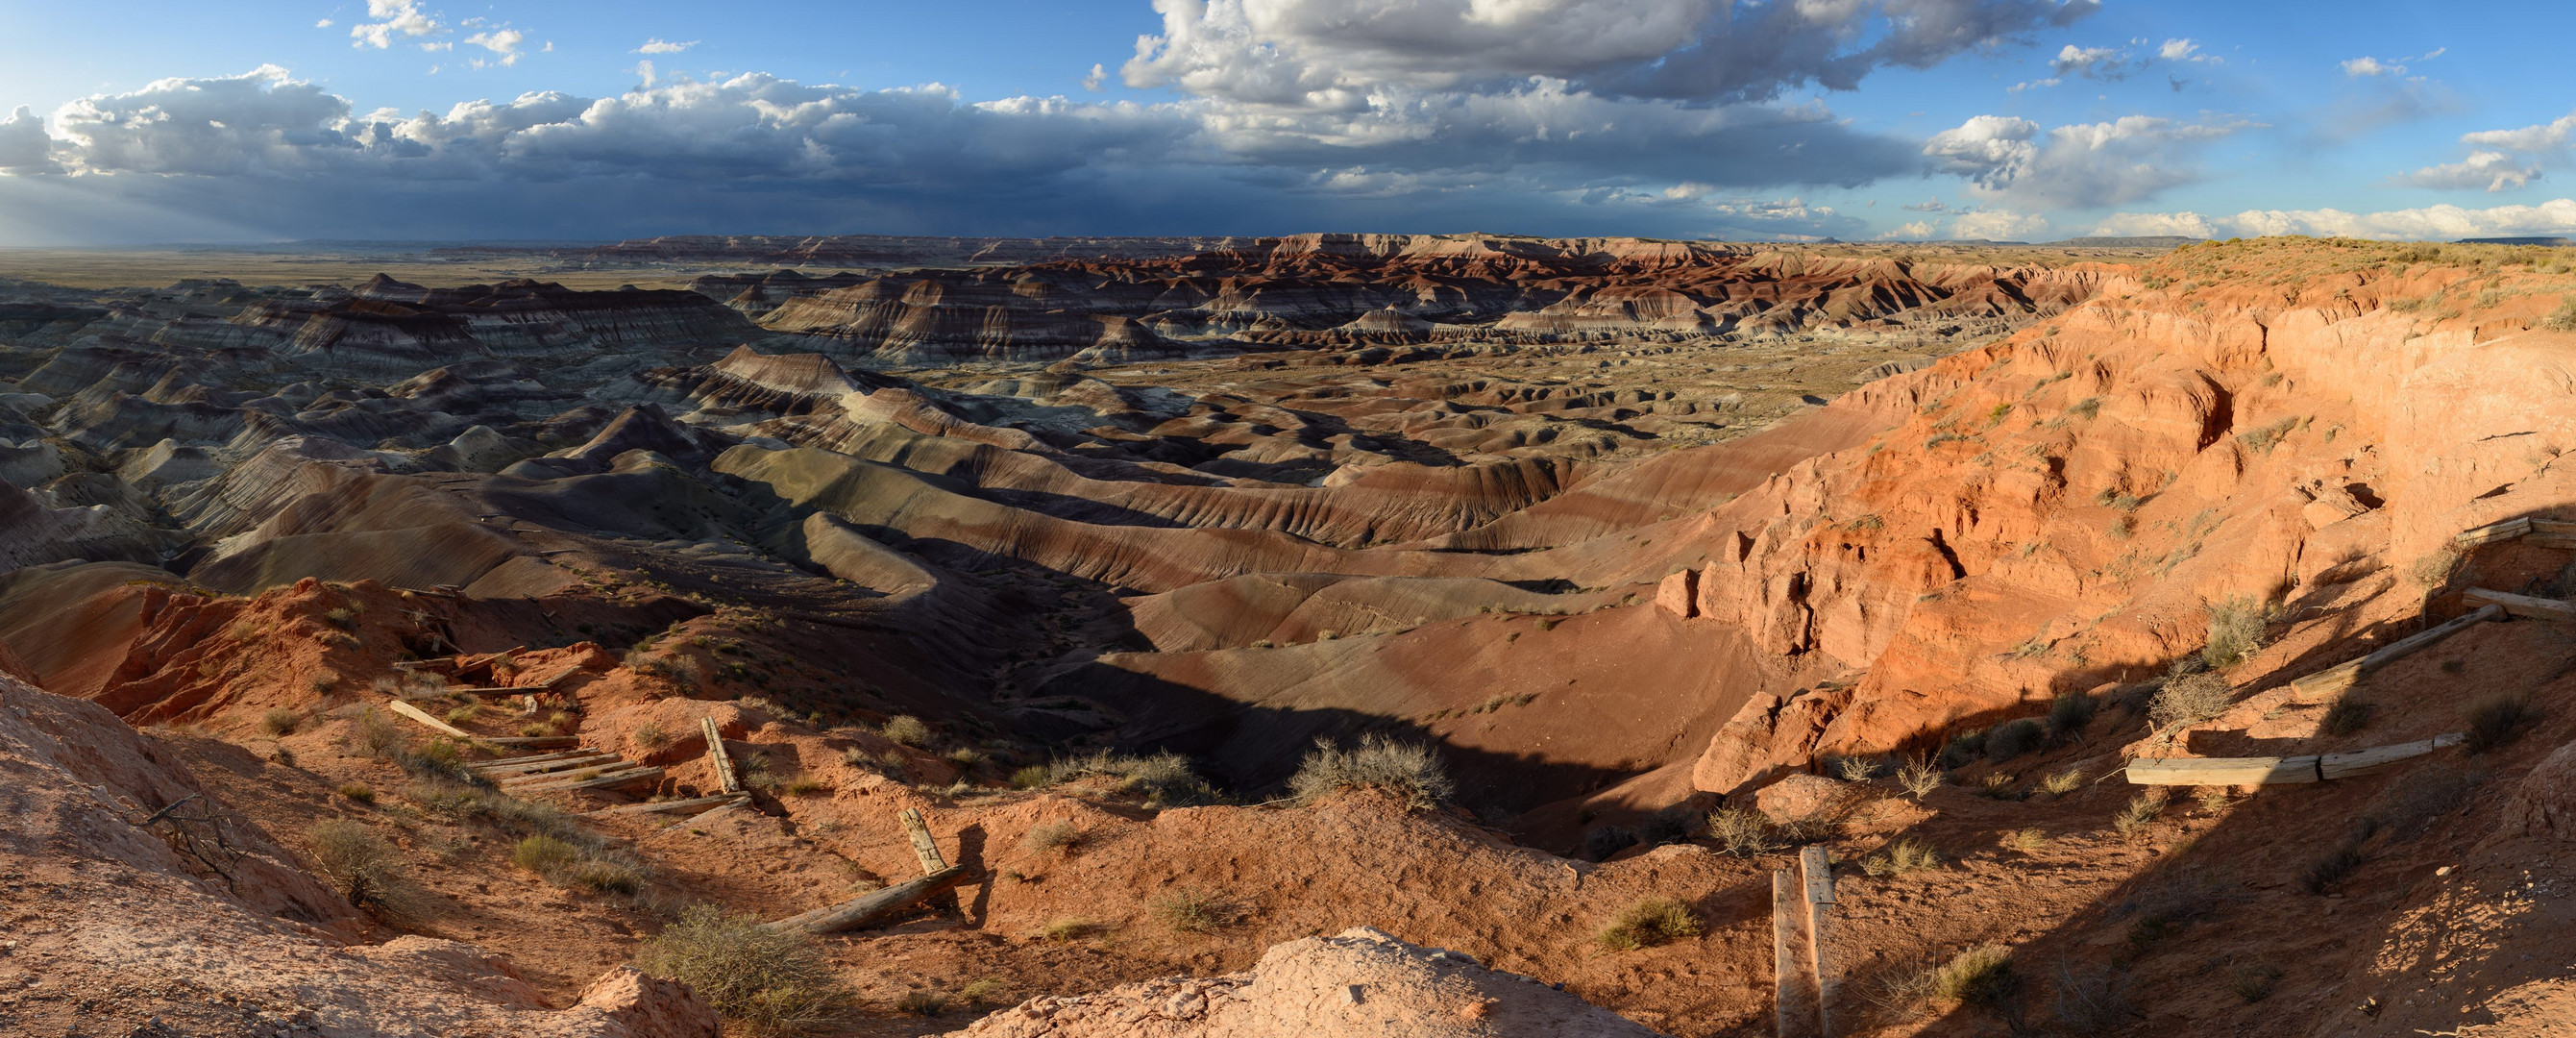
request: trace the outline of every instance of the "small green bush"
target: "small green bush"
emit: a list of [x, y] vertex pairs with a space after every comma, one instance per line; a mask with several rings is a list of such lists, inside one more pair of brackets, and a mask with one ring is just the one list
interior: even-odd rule
[[1196, 888], [1181, 888], [1159, 894], [1148, 903], [1149, 912], [1167, 928], [1176, 933], [1206, 933], [1232, 924], [1239, 917], [1235, 906], [1218, 896]]
[[2266, 621], [2265, 610], [2261, 604], [2248, 597], [2236, 596], [2207, 606], [2207, 639], [2201, 656], [2213, 668], [2222, 669], [2234, 666], [2248, 658], [2260, 647]]
[[1672, 898], [1655, 896], [1637, 901], [1623, 911], [1599, 936], [1599, 942], [1604, 948], [1615, 951], [1628, 951], [1665, 944], [1671, 941], [1700, 935], [1702, 928], [1690, 910]]
[[353, 820], [341, 819], [318, 823], [307, 831], [307, 843], [319, 867], [319, 875], [354, 906], [395, 920], [417, 915], [422, 902], [408, 881], [396, 849], [367, 825]]
[[354, 802], [371, 804], [375, 801], [377, 794], [371, 787], [365, 784], [352, 782], [337, 787], [338, 794]]
[[2082, 733], [2097, 713], [2098, 705], [2092, 697], [2080, 691], [2067, 691], [2056, 696], [2052, 703], [2047, 725], [2050, 734], [2057, 738], [2067, 738]]
[[539, 834], [524, 838], [513, 847], [512, 862], [520, 868], [543, 875], [551, 875], [579, 860], [582, 856], [580, 850], [571, 843], [550, 835]]
[[1032, 789], [1043, 788], [1051, 784], [1053, 780], [1050, 769], [1043, 765], [1028, 765], [1014, 771], [1010, 778], [1011, 786], [1020, 789]]
[[1939, 868], [1941, 863], [1940, 856], [1927, 845], [1910, 837], [1892, 843], [1879, 853], [1863, 860], [1863, 869], [1869, 876], [1883, 878], [1901, 876], [1912, 872]]
[[785, 1038], [825, 1029], [844, 1014], [852, 998], [823, 953], [802, 933], [766, 931], [752, 915], [730, 915], [714, 905], [696, 905], [683, 910], [678, 919], [641, 947], [635, 965], [648, 974], [682, 981], [737, 1029], [754, 1038]]
[[1116, 754], [1103, 750], [1086, 756], [1058, 759], [1048, 764], [1049, 785], [1094, 777], [1116, 778], [1119, 791], [1143, 792], [1149, 805], [1173, 806], [1211, 803], [1219, 799], [1215, 791], [1193, 772], [1186, 757], [1168, 752], [1139, 757]]
[[932, 732], [926, 723], [911, 715], [897, 715], [888, 719], [878, 731], [886, 739], [905, 746], [920, 747], [926, 745], [932, 737]]
[[2038, 721], [2025, 718], [2006, 722], [1997, 726], [1987, 734], [1984, 743], [1984, 754], [1987, 760], [1998, 763], [2009, 761], [2041, 745], [2045, 740], [2045, 731]]
[[1931, 997], [1940, 1002], [1980, 1006], [1994, 1006], [2012, 994], [2019, 982], [2012, 969], [2010, 948], [1998, 943], [1987, 943], [1963, 951], [1933, 970], [1928, 987]]

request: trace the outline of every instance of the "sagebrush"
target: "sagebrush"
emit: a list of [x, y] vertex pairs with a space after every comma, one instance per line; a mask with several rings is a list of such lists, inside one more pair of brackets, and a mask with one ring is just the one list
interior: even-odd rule
[[804, 934], [763, 930], [755, 916], [730, 914], [711, 904], [684, 908], [679, 918], [641, 946], [634, 964], [645, 973], [684, 982], [740, 1032], [760, 1038], [780, 1038], [817, 1031], [844, 1015], [852, 994], [839, 980], [828, 958]]

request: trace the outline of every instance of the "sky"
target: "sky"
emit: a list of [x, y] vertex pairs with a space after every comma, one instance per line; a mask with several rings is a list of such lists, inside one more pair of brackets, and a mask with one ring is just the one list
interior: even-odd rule
[[369, 240], [603, 240], [667, 234], [1252, 235], [1316, 231], [1465, 232], [1748, 240], [2052, 240], [2091, 235], [2339, 234], [2391, 239], [2576, 234], [2576, 87], [2561, 73], [2576, 4], [2145, 0], [1096, 0], [765, 4], [227, 0], [223, 3], [0, 0], [0, 246]]

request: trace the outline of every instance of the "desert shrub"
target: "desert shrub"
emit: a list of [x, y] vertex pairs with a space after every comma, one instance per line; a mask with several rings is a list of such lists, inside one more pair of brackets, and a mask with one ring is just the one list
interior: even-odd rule
[[643, 880], [641, 872], [633, 867], [611, 860], [592, 858], [582, 860], [562, 873], [560, 879], [565, 885], [596, 894], [635, 894], [641, 889]]
[[1595, 826], [1586, 832], [1583, 844], [1583, 856], [1592, 861], [1605, 861], [1613, 855], [1640, 842], [1640, 836], [1630, 828], [1614, 825]]
[[2092, 697], [2080, 691], [2068, 691], [2056, 696], [2052, 703], [2047, 725], [2049, 733], [2055, 738], [2065, 738], [2082, 733], [2096, 714], [2098, 705]]
[[2232, 795], [2226, 786], [2204, 786], [2196, 788], [2195, 801], [2204, 812], [2214, 814], [2225, 809], [2234, 802]]
[[1754, 857], [1783, 849], [1787, 845], [1777, 837], [1769, 820], [1754, 809], [1721, 807], [1711, 812], [1707, 819], [1709, 836], [1723, 852], [1743, 857]]
[[336, 791], [345, 798], [358, 803], [374, 803], [377, 793], [367, 784], [353, 782], [339, 786]]
[[2310, 864], [2299, 876], [2299, 885], [2310, 894], [2323, 894], [2347, 878], [2366, 861], [2360, 846], [2352, 841], [2337, 846]]
[[2168, 804], [2168, 792], [2162, 787], [2151, 787], [2134, 796], [2113, 818], [2113, 826], [2124, 838], [2133, 836], [2155, 821]]
[[2263, 606], [2249, 597], [2236, 596], [2206, 606], [2207, 618], [2207, 638], [2201, 656], [2213, 669], [2232, 667], [2250, 657], [2261, 644], [2266, 618]]
[[790, 796], [808, 796], [827, 791], [829, 787], [821, 780], [808, 776], [801, 776], [785, 781], [779, 788], [781, 793]]
[[2320, 730], [2324, 735], [2337, 736], [2354, 734], [2368, 727], [2373, 711], [2373, 704], [2346, 692], [2335, 699], [2321, 719]]
[[1186, 757], [1168, 752], [1143, 757], [1120, 755], [1104, 750], [1086, 756], [1056, 759], [1048, 767], [1051, 784], [1091, 777], [1116, 778], [1118, 790], [1144, 793], [1149, 804], [1180, 805], [1211, 803], [1218, 799], [1216, 792], [1193, 772]]
[[637, 746], [649, 750], [656, 750], [669, 745], [672, 741], [668, 732], [657, 722], [647, 722], [632, 733], [633, 740]]
[[1289, 791], [1302, 802], [1342, 789], [1372, 788], [1397, 795], [1419, 810], [1431, 808], [1450, 799], [1456, 790], [1436, 754], [1427, 746], [1399, 743], [1376, 734], [1363, 735], [1357, 748], [1345, 751], [1320, 738], [1289, 782]]
[[2060, 1022], [2075, 1034], [2099, 1034], [2144, 1017], [2130, 998], [2134, 983], [2127, 974], [2110, 969], [2091, 970], [2079, 974], [2068, 964], [2061, 962], [2051, 1004], [2052, 1010]]
[[2038, 721], [2025, 718], [2006, 722], [1997, 726], [1987, 734], [1984, 740], [1984, 754], [1987, 760], [1998, 763], [2011, 760], [2039, 746], [2045, 741], [2045, 731]]
[[961, 768], [970, 769], [984, 762], [987, 758], [983, 752], [971, 747], [960, 747], [947, 754], [947, 760]]
[[1835, 759], [1831, 769], [1844, 781], [1859, 782], [1868, 781], [1876, 776], [1882, 768], [1882, 763], [1876, 758], [1864, 756], [1846, 756]]
[[2067, 407], [2065, 414], [2072, 417], [2089, 419], [2097, 414], [2101, 405], [2099, 397], [2089, 397], [2075, 402]]
[[1021, 844], [1023, 850], [1032, 855], [1042, 855], [1055, 852], [1069, 852], [1081, 843], [1085, 835], [1082, 829], [1069, 821], [1056, 821], [1033, 826], [1025, 835]]
[[737, 1029], [756, 1038], [798, 1035], [821, 1029], [842, 1015], [851, 999], [825, 956], [801, 933], [765, 931], [751, 915], [730, 915], [714, 905], [697, 905], [683, 910], [678, 919], [641, 947], [635, 965], [646, 973], [684, 982]]
[[1148, 908], [1152, 915], [1168, 929], [1176, 933], [1206, 933], [1232, 924], [1239, 916], [1233, 904], [1214, 894], [1194, 888], [1181, 888], [1161, 893], [1149, 901]]
[[2405, 841], [2419, 838], [2437, 819], [2456, 813], [2468, 800], [2471, 794], [2488, 776], [2484, 771], [2439, 769], [2410, 776], [2408, 781], [2384, 786], [2367, 810], [2367, 816], [2379, 820], [2395, 840]]
[[384, 915], [401, 916], [415, 911], [419, 903], [407, 881], [396, 849], [367, 825], [353, 820], [342, 819], [320, 822], [307, 831], [307, 843], [317, 863], [320, 875], [352, 905]]
[[926, 723], [911, 715], [897, 715], [888, 719], [879, 729], [879, 734], [890, 741], [907, 746], [919, 747], [926, 745], [933, 734]]
[[1943, 772], [1928, 759], [1916, 758], [1910, 760], [1899, 769], [1897, 776], [1900, 786], [1918, 801], [1940, 786], [1944, 780]]
[[1976, 791], [1980, 796], [1997, 800], [2017, 800], [2026, 799], [2025, 795], [2014, 789], [2014, 776], [1997, 773], [1985, 776], [1980, 782]]
[[2447, 587], [2464, 566], [2465, 556], [2455, 548], [2445, 547], [2417, 558], [2407, 566], [2406, 575], [2408, 581], [2430, 592]]
[[357, 717], [354, 735], [356, 746], [370, 756], [391, 760], [408, 751], [411, 743], [408, 735], [397, 722], [382, 712], [369, 706]]
[[2174, 728], [2210, 720], [2225, 712], [2232, 703], [2232, 688], [2225, 678], [2203, 671], [2166, 679], [2150, 704], [2148, 714], [2150, 720], [2159, 730]]
[[2047, 837], [2043, 830], [2035, 828], [2025, 828], [2006, 832], [2001, 842], [2006, 848], [2023, 853], [2034, 852], [2047, 844]]
[[2291, 417], [2239, 434], [2236, 439], [2249, 449], [2267, 455], [2302, 424], [2302, 419]]
[[1939, 1002], [1980, 1006], [1995, 1006], [2012, 994], [2019, 983], [2012, 967], [2010, 949], [2005, 945], [1990, 942], [1961, 951], [1933, 970], [1928, 986], [1930, 997]]
[[1066, 941], [1078, 939], [1098, 932], [1103, 928], [1096, 922], [1082, 917], [1061, 917], [1049, 921], [1036, 933], [1039, 938], [1052, 941]]
[[261, 730], [272, 736], [282, 736], [293, 733], [300, 725], [302, 718], [301, 712], [285, 707], [278, 707], [267, 710], [261, 715], [260, 724]]
[[1611, 951], [1625, 951], [1660, 945], [1678, 939], [1698, 936], [1702, 931], [1696, 917], [1683, 905], [1674, 899], [1658, 896], [1641, 899], [1622, 911], [1599, 936], [1599, 944]]
[[2547, 330], [2564, 332], [2576, 330], [2576, 296], [2570, 296], [2563, 299], [2560, 305], [2542, 320], [2542, 327]]
[[481, 714], [480, 706], [473, 704], [467, 704], [448, 710], [442, 718], [451, 725], [463, 724], [477, 719]]
[[1640, 840], [1650, 846], [1660, 846], [1683, 842], [1689, 838], [1692, 812], [1686, 805], [1675, 805], [1660, 810], [1649, 816], [1641, 825], [1638, 832]]
[[960, 987], [958, 991], [959, 999], [971, 1006], [980, 1006], [992, 1001], [1007, 989], [1005, 983], [997, 978], [982, 978], [968, 983]]
[[1939, 855], [1926, 844], [1911, 838], [1904, 838], [1890, 844], [1880, 852], [1862, 861], [1863, 870], [1870, 876], [1882, 878], [1901, 876], [1912, 872], [1938, 868], [1941, 863]]
[[1031, 789], [1042, 788], [1051, 784], [1052, 780], [1050, 769], [1043, 765], [1028, 765], [1014, 771], [1010, 778], [1011, 786], [1020, 789]]
[[2472, 703], [2464, 715], [2466, 727], [2464, 747], [2470, 754], [2483, 754], [2503, 747], [2519, 739], [2540, 717], [2540, 712], [2526, 693], [2509, 692], [2489, 695]]
[[357, 612], [351, 608], [340, 607], [331, 609], [325, 613], [325, 620], [332, 625], [347, 630], [354, 630], [357, 623]]
[[1940, 764], [1946, 768], [1962, 767], [1980, 759], [1984, 752], [1986, 733], [1981, 728], [1955, 734], [1945, 745], [1940, 754]]
[[2269, 963], [2259, 961], [2238, 966], [2231, 974], [2230, 990], [2247, 1004], [2263, 1001], [2271, 995], [2283, 975], [2283, 971]]
[[2053, 797], [2063, 797], [2081, 787], [2084, 777], [2081, 767], [2077, 766], [2047, 775], [2040, 781], [2038, 790]]
[[543, 875], [550, 875], [578, 861], [581, 856], [580, 850], [571, 843], [550, 835], [538, 834], [521, 839], [513, 848], [512, 862], [520, 868]]
[[946, 1008], [947, 1000], [933, 991], [911, 991], [899, 997], [895, 1004], [897, 1010], [904, 1013], [925, 1017], [936, 1016]]

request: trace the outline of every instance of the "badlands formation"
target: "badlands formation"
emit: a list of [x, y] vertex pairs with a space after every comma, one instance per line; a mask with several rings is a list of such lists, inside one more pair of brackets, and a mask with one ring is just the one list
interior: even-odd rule
[[[146, 1035], [1732, 1035], [1814, 1032], [1775, 1013], [1772, 874], [1824, 849], [1834, 901], [1824, 941], [1834, 1034], [2563, 1034], [2576, 1025], [2576, 628], [2575, 528], [2576, 346], [2576, 267], [2550, 249], [2277, 239], [2146, 250], [1783, 248], [1626, 240], [1317, 235], [1272, 239], [661, 239], [559, 254], [446, 257], [541, 275], [465, 284], [420, 273], [284, 286], [209, 277], [128, 289], [0, 281], [0, 1033]], [[2135, 786], [2131, 761], [2327, 755], [2458, 734], [2465, 742], [2330, 782]], [[2292, 682], [2508, 599], [2507, 622], [2468, 622], [2322, 696]], [[753, 927], [882, 893], [899, 908], [805, 939]], [[541, 274], [624, 270], [635, 284], [577, 291]]]

